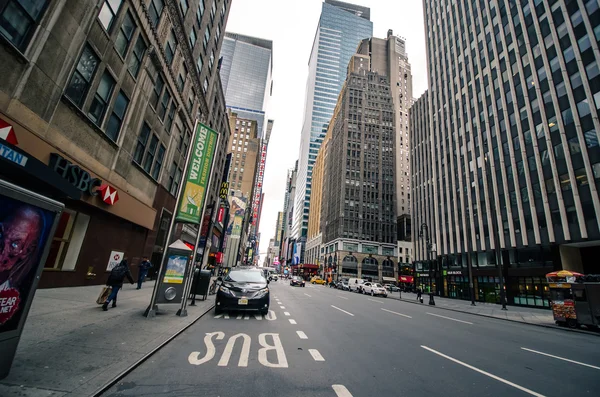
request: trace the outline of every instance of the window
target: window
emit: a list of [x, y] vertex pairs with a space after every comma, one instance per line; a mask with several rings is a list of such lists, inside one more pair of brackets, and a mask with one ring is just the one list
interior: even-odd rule
[[133, 49], [131, 57], [130, 57], [128, 69], [134, 77], [138, 77], [137, 76], [139, 72], [143, 57], [147, 47], [141, 35], [139, 35], [135, 45]]
[[156, 180], [160, 179], [159, 178], [161, 169], [164, 156], [166, 150], [164, 145], [160, 145], [158, 149], [158, 153], [152, 169], [152, 177]]
[[208, 88], [208, 80], [206, 77], [203, 84], [203, 90], [206, 95]]
[[152, 108], [157, 109], [158, 102], [164, 86], [164, 81], [160, 75], [157, 75], [154, 88], [150, 98], [150, 104], [154, 107]]
[[584, 52], [586, 50], [591, 47], [591, 44], [588, 36], [587, 34], [578, 40], [578, 44], [580, 51], [580, 52]]
[[198, 73], [201, 73], [203, 65], [202, 55], [200, 55], [197, 60], [197, 67]]
[[98, 125], [102, 124], [102, 119], [104, 115], [115, 85], [115, 81], [108, 71], [105, 71], [100, 81], [95, 95], [90, 107], [89, 113], [89, 117]]
[[594, 78], [600, 74], [600, 73], [597, 62], [593, 61], [585, 67], [588, 80], [590, 80]]
[[196, 16], [197, 16], [197, 21], [200, 26], [202, 18], [205, 8], [204, 4], [204, 0], [200, 0], [199, 3], [199, 8], [198, 8]]
[[574, 122], [573, 115], [571, 109], [566, 109], [566, 110], [562, 112], [563, 123], [566, 125], [567, 125]]
[[151, 0], [150, 4], [149, 5], [149, 14], [152, 26], [156, 28], [159, 22], [164, 7], [164, 3], [163, 0]]
[[171, 104], [167, 117], [167, 119], [165, 123], [165, 129], [168, 134], [170, 134], [175, 115], [176, 105], [175, 101], [172, 101]]
[[191, 91], [188, 98], [188, 109], [187, 109], [190, 114], [192, 113], [194, 103], [195, 99], [195, 94], [193, 90], [191, 90]]
[[581, 76], [579, 72], [577, 72], [570, 76], [570, 79], [572, 86], [573, 89], [580, 87], [582, 84]]
[[221, 26], [217, 25], [215, 37], [215, 44], [217, 44], [217, 46], [220, 38], [220, 36], [221, 32], [220, 27]]
[[129, 102], [129, 100], [122, 90], [120, 91], [115, 102], [113, 109], [106, 128], [106, 135], [116, 142], [118, 138], [121, 126], [123, 122], [124, 118]]
[[171, 30], [170, 34], [165, 46], [166, 60], [167, 65], [171, 65], [173, 61], [175, 54], [177, 45], [177, 41], [174, 30]]
[[189, 40], [191, 48], [193, 49], [197, 40], [196, 30], [193, 26], [190, 32], [189, 39]]
[[88, 44], [84, 48], [72, 77], [69, 83], [65, 94], [77, 105], [82, 108], [85, 98], [98, 65], [99, 59]]
[[215, 50], [211, 51], [211, 54], [209, 60], [209, 69], [212, 73], [212, 69], [214, 62], [215, 57], [214, 55], [214, 51]]
[[188, 0], [180, 0], [180, 7], [183, 14], [185, 16], [189, 8]]
[[599, 144], [598, 138], [594, 129], [593, 129], [584, 133], [584, 140], [585, 138], [586, 147], [591, 148], [598, 146]]
[[216, 13], [216, 2], [213, 1], [212, 3], [210, 16], [211, 20], [211, 23], [214, 22], [214, 18]]
[[115, 43], [115, 47], [118, 53], [123, 57], [125, 57], [134, 32], [136, 28], [133, 18], [128, 11], [125, 16], [117, 37]]
[[568, 48], [563, 51], [563, 54], [565, 59], [565, 63], [567, 63], [574, 59], [575, 57], [572, 46], [569, 46]]
[[74, 270], [83, 242], [88, 226], [90, 218], [88, 215], [65, 209], [60, 216], [58, 224], [52, 240], [51, 246], [45, 263], [44, 268], [63, 270]]
[[210, 33], [208, 25], [205, 30], [204, 38], [203, 43], [203, 47], [206, 52], [209, 43], [210, 37]]
[[153, 134], [151, 138], [150, 143], [147, 147], [147, 150], [144, 156], [143, 168], [148, 174], [151, 171], [155, 156], [157, 147], [159, 141], [157, 135]]
[[98, 16], [98, 18], [105, 30], [109, 31], [116, 16], [120, 8], [123, 1], [121, 0], [106, 0], [103, 5]]
[[187, 77], [188, 72], [186, 67], [184, 63], [181, 71], [178, 77], [177, 86], [179, 90], [179, 91], [183, 91]]
[[35, 30], [36, 25], [38, 24], [49, 1], [47, 0], [33, 0], [27, 1], [10, 0], [1, 2], [0, 10], [0, 33], [18, 49], [24, 51]]
[[586, 116], [590, 114], [590, 107], [587, 99], [583, 99], [583, 100], [578, 103], [577, 102], [577, 107], [579, 115], [580, 118]]
[[573, 156], [573, 154], [581, 153], [581, 150], [578, 138], [576, 137], [575, 137], [568, 140], [568, 144], [570, 152]]
[[177, 195], [178, 188], [181, 180], [182, 172], [181, 168], [179, 168], [175, 162], [171, 165], [171, 169], [169, 173], [169, 178], [168, 189], [170, 193], [171, 194], [175, 196]]
[[143, 157], [146, 147], [151, 130], [147, 123], [144, 122], [137, 141], [136, 148], [134, 154], [133, 159], [137, 164], [141, 165]]
[[165, 89], [158, 111], [159, 118], [164, 121], [164, 120], [169, 103], [171, 99], [171, 96], [168, 90], [169, 89]]

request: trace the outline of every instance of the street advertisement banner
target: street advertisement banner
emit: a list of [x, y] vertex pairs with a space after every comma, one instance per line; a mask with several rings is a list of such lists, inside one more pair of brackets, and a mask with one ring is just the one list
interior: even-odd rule
[[188, 262], [188, 256], [177, 254], [171, 254], [167, 260], [166, 269], [163, 281], [163, 283], [170, 284], [182, 284], [183, 282], [186, 269], [186, 266]]
[[124, 252], [115, 251], [111, 251], [111, 252], [106, 270], [106, 271], [110, 271], [121, 262], [124, 256]]
[[176, 216], [176, 220], [180, 222], [199, 224], [210, 176], [213, 157], [215, 153], [218, 133], [201, 123], [197, 123], [193, 149], [190, 155], [189, 164], [186, 177], [184, 181], [184, 186], [177, 209]]

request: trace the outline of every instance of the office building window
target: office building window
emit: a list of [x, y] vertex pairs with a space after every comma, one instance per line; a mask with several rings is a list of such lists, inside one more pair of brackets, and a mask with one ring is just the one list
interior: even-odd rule
[[209, 43], [210, 37], [210, 33], [208, 25], [205, 30], [203, 43], [203, 47], [206, 53], [206, 51]]
[[148, 140], [151, 130], [148, 124], [144, 122], [138, 138], [134, 155], [133, 160], [139, 165], [141, 165], [144, 154]]
[[179, 1], [181, 10], [183, 15], [185, 16], [189, 8], [188, 0], [181, 0]]
[[164, 81], [160, 75], [157, 75], [153, 91], [151, 94], [150, 101], [151, 106], [155, 109], [157, 109], [158, 102], [161, 94], [164, 87]]
[[134, 33], [136, 28], [133, 18], [128, 11], [125, 16], [117, 37], [115, 43], [115, 47], [118, 53], [123, 57], [125, 57]]
[[200, 55], [197, 60], [197, 67], [198, 73], [201, 73], [202, 71], [203, 64], [202, 55]]
[[106, 127], [106, 133], [109, 138], [116, 142], [118, 138], [121, 127], [129, 104], [129, 100], [122, 90], [120, 91], [115, 101], [114, 107]]
[[199, 5], [196, 16], [197, 16], [197, 21], [200, 26], [202, 18], [205, 8], [204, 4], [204, 0], [200, 0], [199, 3]]
[[149, 14], [151, 23], [154, 28], [156, 28], [160, 20], [161, 15], [164, 8], [164, 4], [163, 0], [151, 0], [148, 9]]
[[213, 72], [212, 71], [212, 69], [214, 62], [215, 57], [214, 53], [214, 49], [211, 53], [209, 60], [209, 71]]
[[189, 40], [191, 48], [193, 49], [197, 40], [197, 37], [196, 30], [193, 26], [192, 28], [189, 35]]
[[38, 24], [49, 1], [45, 0], [20, 1], [18, 0], [8, 0], [0, 2], [0, 33], [18, 49], [24, 51]]
[[180, 169], [174, 161], [169, 172], [169, 180], [168, 189], [171, 195], [176, 196], [177, 194], [178, 188], [181, 180], [182, 172], [181, 167]]
[[98, 125], [102, 124], [102, 119], [104, 115], [115, 85], [115, 81], [108, 71], [105, 71], [100, 81], [95, 95], [90, 107], [89, 113], [89, 117]]
[[99, 62], [99, 59], [88, 44], [86, 45], [83, 50], [78, 62], [75, 70], [66, 90], [66, 96], [70, 98], [74, 103], [80, 107], [82, 107], [85, 101], [85, 97], [90, 86]]
[[135, 77], [138, 75], [141, 65], [143, 57], [147, 47], [141, 35], [139, 35], [131, 55], [128, 68], [131, 74]]
[[164, 145], [160, 145], [159, 149], [158, 147], [158, 151], [152, 170], [152, 175], [153, 179], [158, 180], [160, 175], [160, 172], [162, 168], [162, 164], [166, 150], [165, 146]]
[[122, 0], [106, 0], [103, 5], [98, 16], [99, 21], [105, 30], [109, 31], [123, 2]]
[[208, 88], [208, 80], [206, 77], [203, 84], [203, 90], [206, 95]]
[[68, 271], [74, 270], [83, 242], [89, 223], [90, 217], [85, 214], [76, 212], [69, 209], [64, 209], [61, 215], [55, 232], [53, 237], [48, 256], [44, 265], [44, 269], [52, 269]]
[[164, 120], [169, 103], [171, 99], [171, 96], [168, 90], [169, 89], [165, 89], [162, 98], [158, 111], [158, 115], [160, 119], [164, 121]]
[[176, 36], [174, 30], [171, 30], [171, 31], [166, 43], [165, 48], [166, 61], [167, 65], [171, 65], [175, 56], [176, 49], [177, 45], [177, 41]]
[[165, 129], [168, 134], [172, 133], [171, 132], [171, 129], [174, 119], [175, 116], [176, 102], [172, 100], [171, 104], [167, 117], [167, 119], [165, 123]]

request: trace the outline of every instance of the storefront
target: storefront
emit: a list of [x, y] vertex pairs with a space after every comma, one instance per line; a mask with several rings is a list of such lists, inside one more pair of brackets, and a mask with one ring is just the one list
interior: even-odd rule
[[[128, 257], [131, 263], [136, 263], [141, 259], [148, 230], [153, 227], [156, 211], [150, 206], [143, 203], [112, 182], [102, 177], [64, 152], [63, 148], [54, 147], [13, 120], [0, 114], [0, 121], [10, 129], [13, 143], [0, 138], [3, 156], [3, 165], [0, 169], [0, 178], [35, 192], [56, 199], [66, 205], [52, 240], [51, 247], [38, 288], [90, 285], [104, 283], [111, 268], [124, 257]], [[61, 195], [51, 186], [68, 186], [72, 194]], [[16, 163], [11, 152], [18, 152], [22, 157]]]

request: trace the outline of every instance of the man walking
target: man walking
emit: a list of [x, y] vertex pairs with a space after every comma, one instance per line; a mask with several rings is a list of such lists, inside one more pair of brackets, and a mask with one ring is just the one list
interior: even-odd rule
[[112, 307], [115, 308], [116, 304], [118, 291], [122, 288], [123, 282], [125, 277], [127, 277], [131, 284], [134, 284], [133, 278], [130, 272], [127, 262], [127, 258], [124, 258], [118, 265], [113, 268], [108, 278], [106, 285], [111, 287], [112, 289], [111, 293], [102, 307], [103, 311], [108, 311], [108, 305], [112, 300]]
[[420, 287], [418, 287], [416, 291], [417, 293], [416, 301], [417, 299], [417, 301], [421, 299], [422, 293], [422, 291]]
[[144, 280], [147, 275], [150, 268], [152, 268], [152, 265], [147, 256], [144, 256], [142, 261], [139, 265], [139, 271], [137, 283], [138, 284], [137, 289], [141, 289], [142, 284]]

